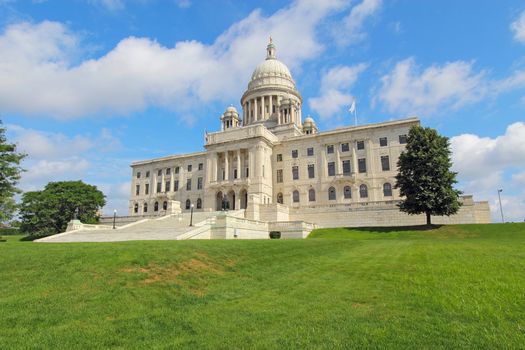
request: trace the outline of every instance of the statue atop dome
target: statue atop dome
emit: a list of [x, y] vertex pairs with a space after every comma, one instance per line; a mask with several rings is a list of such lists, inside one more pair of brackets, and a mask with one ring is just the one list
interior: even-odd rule
[[269, 39], [269, 43], [267, 46], [267, 55], [266, 60], [272, 59], [276, 59], [276, 50], [275, 46], [272, 41], [272, 37], [270, 35]]

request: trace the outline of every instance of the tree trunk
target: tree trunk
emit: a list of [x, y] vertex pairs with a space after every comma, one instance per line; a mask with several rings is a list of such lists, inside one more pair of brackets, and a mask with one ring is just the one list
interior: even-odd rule
[[426, 224], [427, 226], [431, 226], [431, 217], [430, 212], [427, 211], [426, 214]]

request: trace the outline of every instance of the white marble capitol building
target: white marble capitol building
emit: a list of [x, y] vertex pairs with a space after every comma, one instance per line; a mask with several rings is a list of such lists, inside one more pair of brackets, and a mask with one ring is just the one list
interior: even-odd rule
[[[368, 226], [425, 224], [424, 216], [409, 216], [399, 211], [396, 205], [400, 199], [398, 191], [394, 188], [397, 160], [405, 145], [410, 127], [420, 122], [417, 118], [405, 119], [374, 124], [347, 127], [319, 132], [313, 117], [303, 118], [301, 111], [303, 101], [290, 72], [286, 65], [277, 59], [275, 45], [270, 41], [267, 47], [266, 59], [257, 66], [240, 101], [242, 108], [241, 112], [231, 105], [220, 118], [221, 130], [207, 134], [203, 152], [169, 156], [132, 163], [132, 185], [129, 206], [129, 216], [155, 216], [180, 215], [192, 209], [196, 212], [215, 212], [230, 213], [237, 218], [235, 232], [244, 232], [241, 224], [281, 223], [280, 230], [292, 223], [310, 223], [321, 227], [348, 226]], [[432, 220], [436, 223], [466, 223], [491, 222], [487, 202], [474, 202], [471, 196], [464, 196], [462, 208], [458, 214], [450, 217], [437, 217]]]

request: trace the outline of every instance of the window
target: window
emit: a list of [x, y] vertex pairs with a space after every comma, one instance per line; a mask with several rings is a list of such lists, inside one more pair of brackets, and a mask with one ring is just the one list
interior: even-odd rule
[[192, 183], [191, 179], [187, 179], [186, 191], [187, 189], [188, 191], [191, 190], [192, 184]]
[[328, 176], [335, 176], [335, 162], [328, 162]]
[[164, 201], [163, 204], [163, 210], [167, 210], [168, 203], [166, 202], [168, 201]]
[[147, 203], [144, 203], [143, 207], [143, 211], [145, 214], [148, 210], [148, 206]]
[[383, 137], [379, 139], [380, 146], [383, 147], [387, 146], [387, 137]]
[[383, 193], [384, 197], [391, 197], [392, 195], [392, 187], [390, 183], [385, 183], [383, 186]]
[[277, 171], [276, 178], [276, 182], [278, 183], [282, 183], [283, 181], [283, 171], [282, 169], [278, 169]]
[[245, 171], [245, 174], [247, 175], [245, 175], [247, 179], [249, 176], [249, 168], [247, 167]]
[[158, 202], [155, 202], [154, 205], [154, 211], [157, 212], [159, 208]]
[[368, 193], [367, 186], [363, 184], [361, 185], [360, 185], [359, 189], [360, 197], [363, 198], [368, 198]]
[[200, 170], [198, 171], [203, 170], [203, 163], [199, 163], [198, 166], [198, 170]]
[[315, 178], [315, 169], [314, 164], [309, 164], [308, 167], [308, 176], [310, 179]]
[[137, 172], [136, 177], [139, 178], [141, 177], [141, 172]]
[[300, 198], [299, 197], [299, 191], [295, 190], [294, 192], [293, 190], [293, 202], [295, 203], [299, 203]]
[[351, 187], [349, 186], [345, 186], [344, 189], [344, 198], [346, 199], [350, 199], [351, 197]]
[[161, 182], [158, 182], [157, 185], [157, 190], [156, 188], [157, 191], [155, 192], [160, 193], [161, 191], [161, 184], [162, 186]]
[[309, 147], [311, 148], [307, 148], [307, 156], [312, 156], [314, 155], [314, 151], [313, 147]]
[[348, 152], [349, 150], [349, 143], [342, 143], [341, 146], [341, 151], [344, 152]]
[[299, 178], [299, 170], [298, 166], [293, 166], [292, 169], [292, 174], [293, 180], [298, 180]]
[[197, 202], [196, 208], [198, 209], [202, 209], [202, 201], [200, 197], [199, 199], [198, 197]]
[[185, 203], [185, 207], [186, 209], [190, 209], [191, 205], [191, 203], [190, 199], [187, 199]]
[[170, 175], [171, 173], [171, 168], [167, 168], [166, 171], [166, 175]]
[[233, 173], [234, 180], [235, 179], [239, 178], [238, 177], [238, 173], [237, 168], [234, 168]]
[[165, 184], [165, 192], [169, 192], [171, 189], [171, 183], [170, 181], [166, 181]]
[[366, 173], [366, 158], [362, 158], [358, 159], [358, 169], [359, 173]]
[[328, 191], [328, 199], [331, 200], [336, 200], [336, 192], [334, 187], [330, 187]]
[[277, 157], [277, 162], [282, 162], [282, 154], [277, 154], [276, 159]]
[[149, 184], [145, 184], [145, 195], [148, 195], [149, 193]]
[[357, 150], [364, 150], [365, 148], [365, 146], [364, 141], [358, 141], [356, 142]]
[[202, 190], [203, 186], [203, 177], [198, 177], [197, 189], [200, 190]]
[[174, 191], [178, 191], [179, 187], [179, 180], [175, 180], [174, 183]]
[[278, 193], [277, 198], [277, 203], [282, 204], [283, 204], [283, 197], [282, 193]]
[[334, 146], [332, 145], [328, 145], [327, 148], [327, 153], [330, 154], [334, 153]]
[[385, 156], [381, 156], [381, 162], [382, 170], [385, 171], [389, 171], [390, 169], [389, 156], [387, 155]]
[[187, 167], [187, 171], [190, 172], [192, 171], [192, 164], [189, 164]]
[[134, 206], [134, 213], [138, 213], [139, 205], [136, 203]]
[[175, 168], [175, 172], [174, 170], [175, 174], [179, 174], [180, 167], [178, 166], [176, 167]]
[[315, 197], [315, 191], [314, 189], [310, 189], [308, 195], [309, 201], [312, 202], [316, 200]]
[[136, 185], [136, 195], [138, 196], [140, 193], [140, 185]]
[[292, 150], [292, 158], [298, 158], [298, 150]]
[[146, 171], [145, 177], [148, 178], [149, 178], [150, 174], [150, 171]]
[[158, 176], [162, 176], [162, 169], [159, 169], [158, 172]]
[[342, 161], [343, 174], [346, 175], [350, 175], [351, 173], [351, 169], [350, 160], [346, 160]]
[[407, 135], [405, 134], [401, 135], [399, 135], [399, 143], [402, 144], [406, 144], [407, 142]]

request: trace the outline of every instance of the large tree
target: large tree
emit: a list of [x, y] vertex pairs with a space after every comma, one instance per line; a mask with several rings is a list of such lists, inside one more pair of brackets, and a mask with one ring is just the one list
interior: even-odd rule
[[424, 128], [418, 125], [411, 128], [408, 138], [406, 148], [399, 157], [398, 164], [399, 173], [396, 177], [396, 188], [400, 189], [400, 195], [406, 198], [399, 205], [401, 211], [411, 214], [418, 214], [425, 213], [427, 225], [431, 225], [431, 215], [447, 216], [457, 213], [460, 206], [459, 197], [461, 192], [452, 187], [456, 182], [456, 173], [450, 170], [452, 165], [450, 147], [448, 138], [438, 134], [436, 130], [429, 128]]
[[16, 186], [20, 178], [20, 174], [23, 170], [20, 166], [21, 161], [26, 155], [21, 153], [17, 153], [15, 144], [8, 143], [5, 134], [5, 130], [0, 119], [0, 223], [7, 221], [11, 219], [16, 209], [16, 204], [14, 199], [14, 195], [21, 192]]
[[96, 223], [98, 220], [98, 215], [99, 209], [105, 205], [105, 195], [95, 186], [86, 184], [81, 181], [64, 181], [60, 182], [49, 182], [42, 191], [25, 192], [22, 198], [22, 202], [20, 208], [21, 230], [26, 233], [34, 235], [47, 235], [62, 232], [66, 229], [68, 223], [76, 214], [78, 219], [85, 223]]

